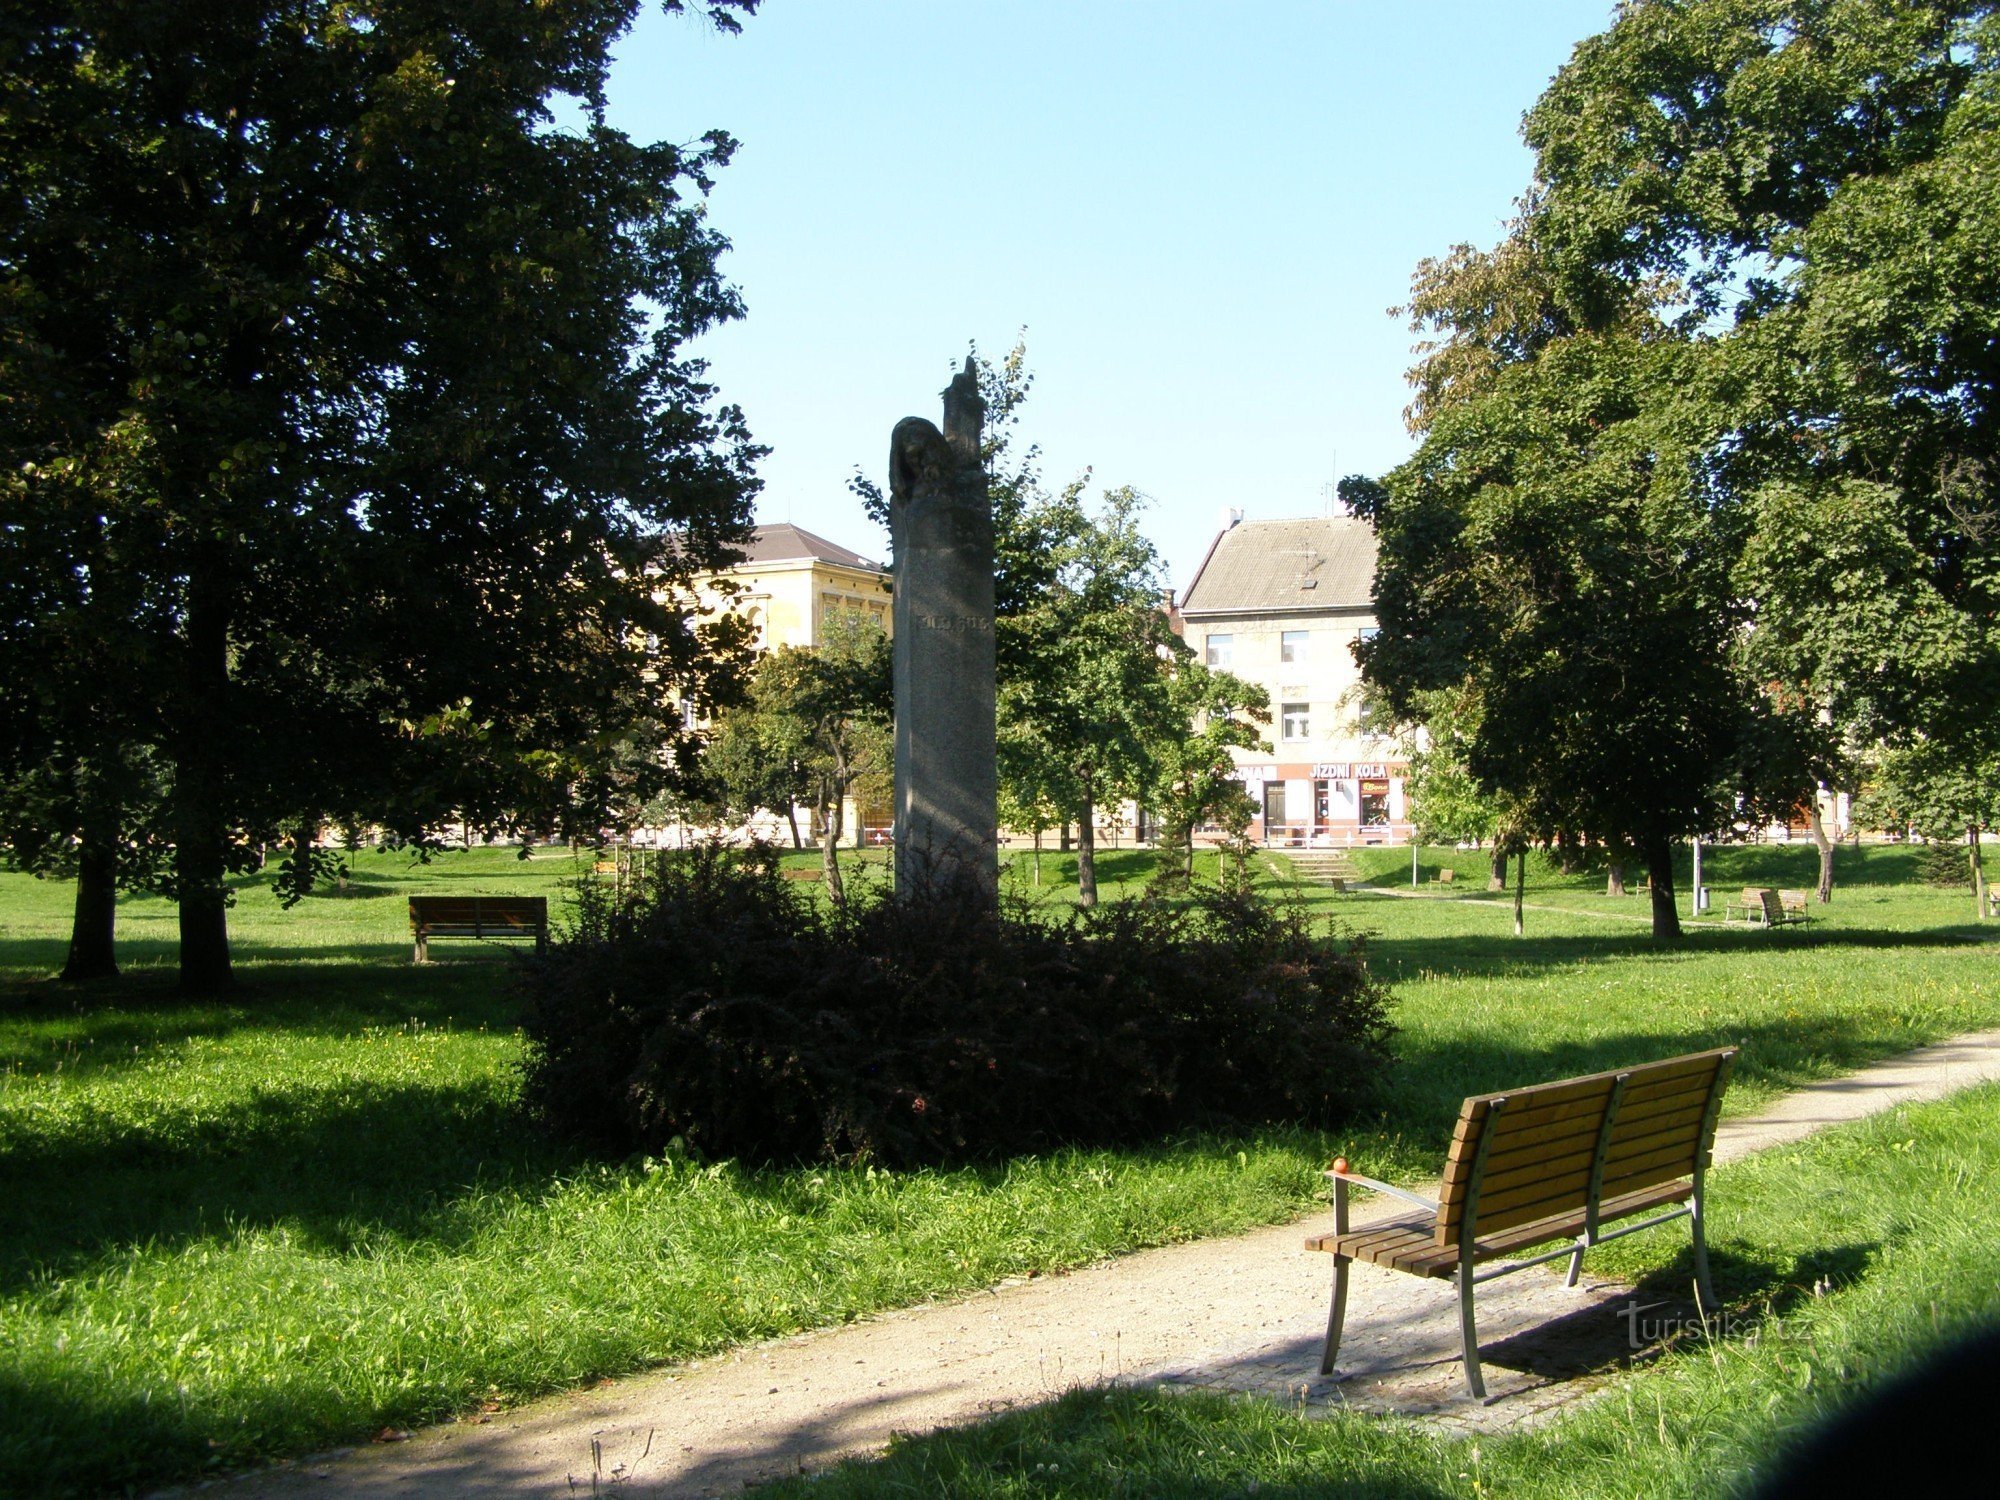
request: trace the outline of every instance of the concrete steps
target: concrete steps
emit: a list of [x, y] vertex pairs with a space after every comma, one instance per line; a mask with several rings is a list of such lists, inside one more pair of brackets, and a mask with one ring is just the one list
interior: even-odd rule
[[1301, 880], [1308, 883], [1343, 886], [1356, 878], [1348, 852], [1336, 849], [1271, 851], [1289, 862]]

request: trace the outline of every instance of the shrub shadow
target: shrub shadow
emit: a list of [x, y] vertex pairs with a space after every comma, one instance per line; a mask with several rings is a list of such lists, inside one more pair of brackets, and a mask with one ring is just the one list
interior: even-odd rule
[[342, 1083], [337, 1088], [259, 1095], [221, 1108], [200, 1099], [131, 1124], [84, 1116], [65, 1136], [14, 1138], [0, 1168], [0, 1292], [15, 1292], [31, 1281], [69, 1277], [117, 1247], [138, 1244], [174, 1249], [204, 1237], [281, 1226], [319, 1252], [338, 1255], [383, 1238], [447, 1246], [464, 1243], [473, 1227], [455, 1221], [454, 1204], [471, 1190], [551, 1177], [576, 1160], [529, 1126], [503, 1085], [440, 1088]]

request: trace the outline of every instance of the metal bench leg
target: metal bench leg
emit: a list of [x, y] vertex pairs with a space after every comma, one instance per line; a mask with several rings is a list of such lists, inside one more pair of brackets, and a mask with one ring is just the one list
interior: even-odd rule
[[1336, 1254], [1335, 1261], [1333, 1289], [1324, 1352], [1319, 1372], [1323, 1377], [1332, 1373], [1342, 1335], [1349, 1277], [1350, 1257]]
[[1472, 1396], [1483, 1400], [1486, 1394], [1478, 1354], [1474, 1308], [1474, 1287], [1471, 1261], [1462, 1259], [1456, 1279], [1458, 1283], [1464, 1366], [1468, 1387]]
[[1564, 1284], [1572, 1289], [1578, 1285], [1585, 1251], [1588, 1245], [1587, 1236], [1579, 1236], [1570, 1258]]
[[1713, 1316], [1718, 1306], [1712, 1284], [1705, 1240], [1704, 1216], [1701, 1197], [1698, 1193], [1694, 1199], [1691, 1217], [1691, 1229], [1696, 1289], [1703, 1319]]

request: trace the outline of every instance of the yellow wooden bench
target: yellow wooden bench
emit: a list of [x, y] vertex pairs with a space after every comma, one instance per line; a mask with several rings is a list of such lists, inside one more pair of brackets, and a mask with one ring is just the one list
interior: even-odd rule
[[[1359, 1260], [1411, 1274], [1455, 1281], [1459, 1293], [1465, 1376], [1473, 1396], [1483, 1398], [1472, 1293], [1479, 1282], [1568, 1256], [1567, 1284], [1575, 1286], [1587, 1248], [1680, 1218], [1691, 1219], [1696, 1287], [1704, 1310], [1714, 1307], [1704, 1236], [1704, 1183], [1721, 1098], [1737, 1049], [1723, 1048], [1625, 1069], [1469, 1098], [1462, 1105], [1437, 1202], [1355, 1173], [1340, 1159], [1327, 1174], [1333, 1183], [1334, 1233], [1307, 1238], [1306, 1248], [1335, 1255], [1334, 1284], [1321, 1374], [1331, 1374], [1340, 1344], [1351, 1261]], [[1423, 1210], [1354, 1228], [1348, 1223], [1350, 1183], [1403, 1199]], [[1570, 1244], [1519, 1260], [1519, 1253], [1559, 1239]]]
[[547, 898], [539, 897], [449, 896], [410, 896], [409, 912], [414, 944], [414, 964], [428, 963], [428, 943], [433, 937], [467, 937], [484, 940], [507, 939], [534, 940], [538, 952], [545, 951], [548, 937]]

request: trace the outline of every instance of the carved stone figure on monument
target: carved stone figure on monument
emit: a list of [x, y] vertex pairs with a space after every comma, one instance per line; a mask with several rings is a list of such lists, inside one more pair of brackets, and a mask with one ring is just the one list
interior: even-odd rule
[[906, 418], [893, 429], [890, 459], [890, 526], [894, 551], [895, 859], [897, 889], [906, 894], [939, 883], [973, 882], [990, 896], [997, 894], [997, 799], [993, 517], [980, 449], [984, 410], [972, 358], [944, 392], [944, 430], [919, 417]]

